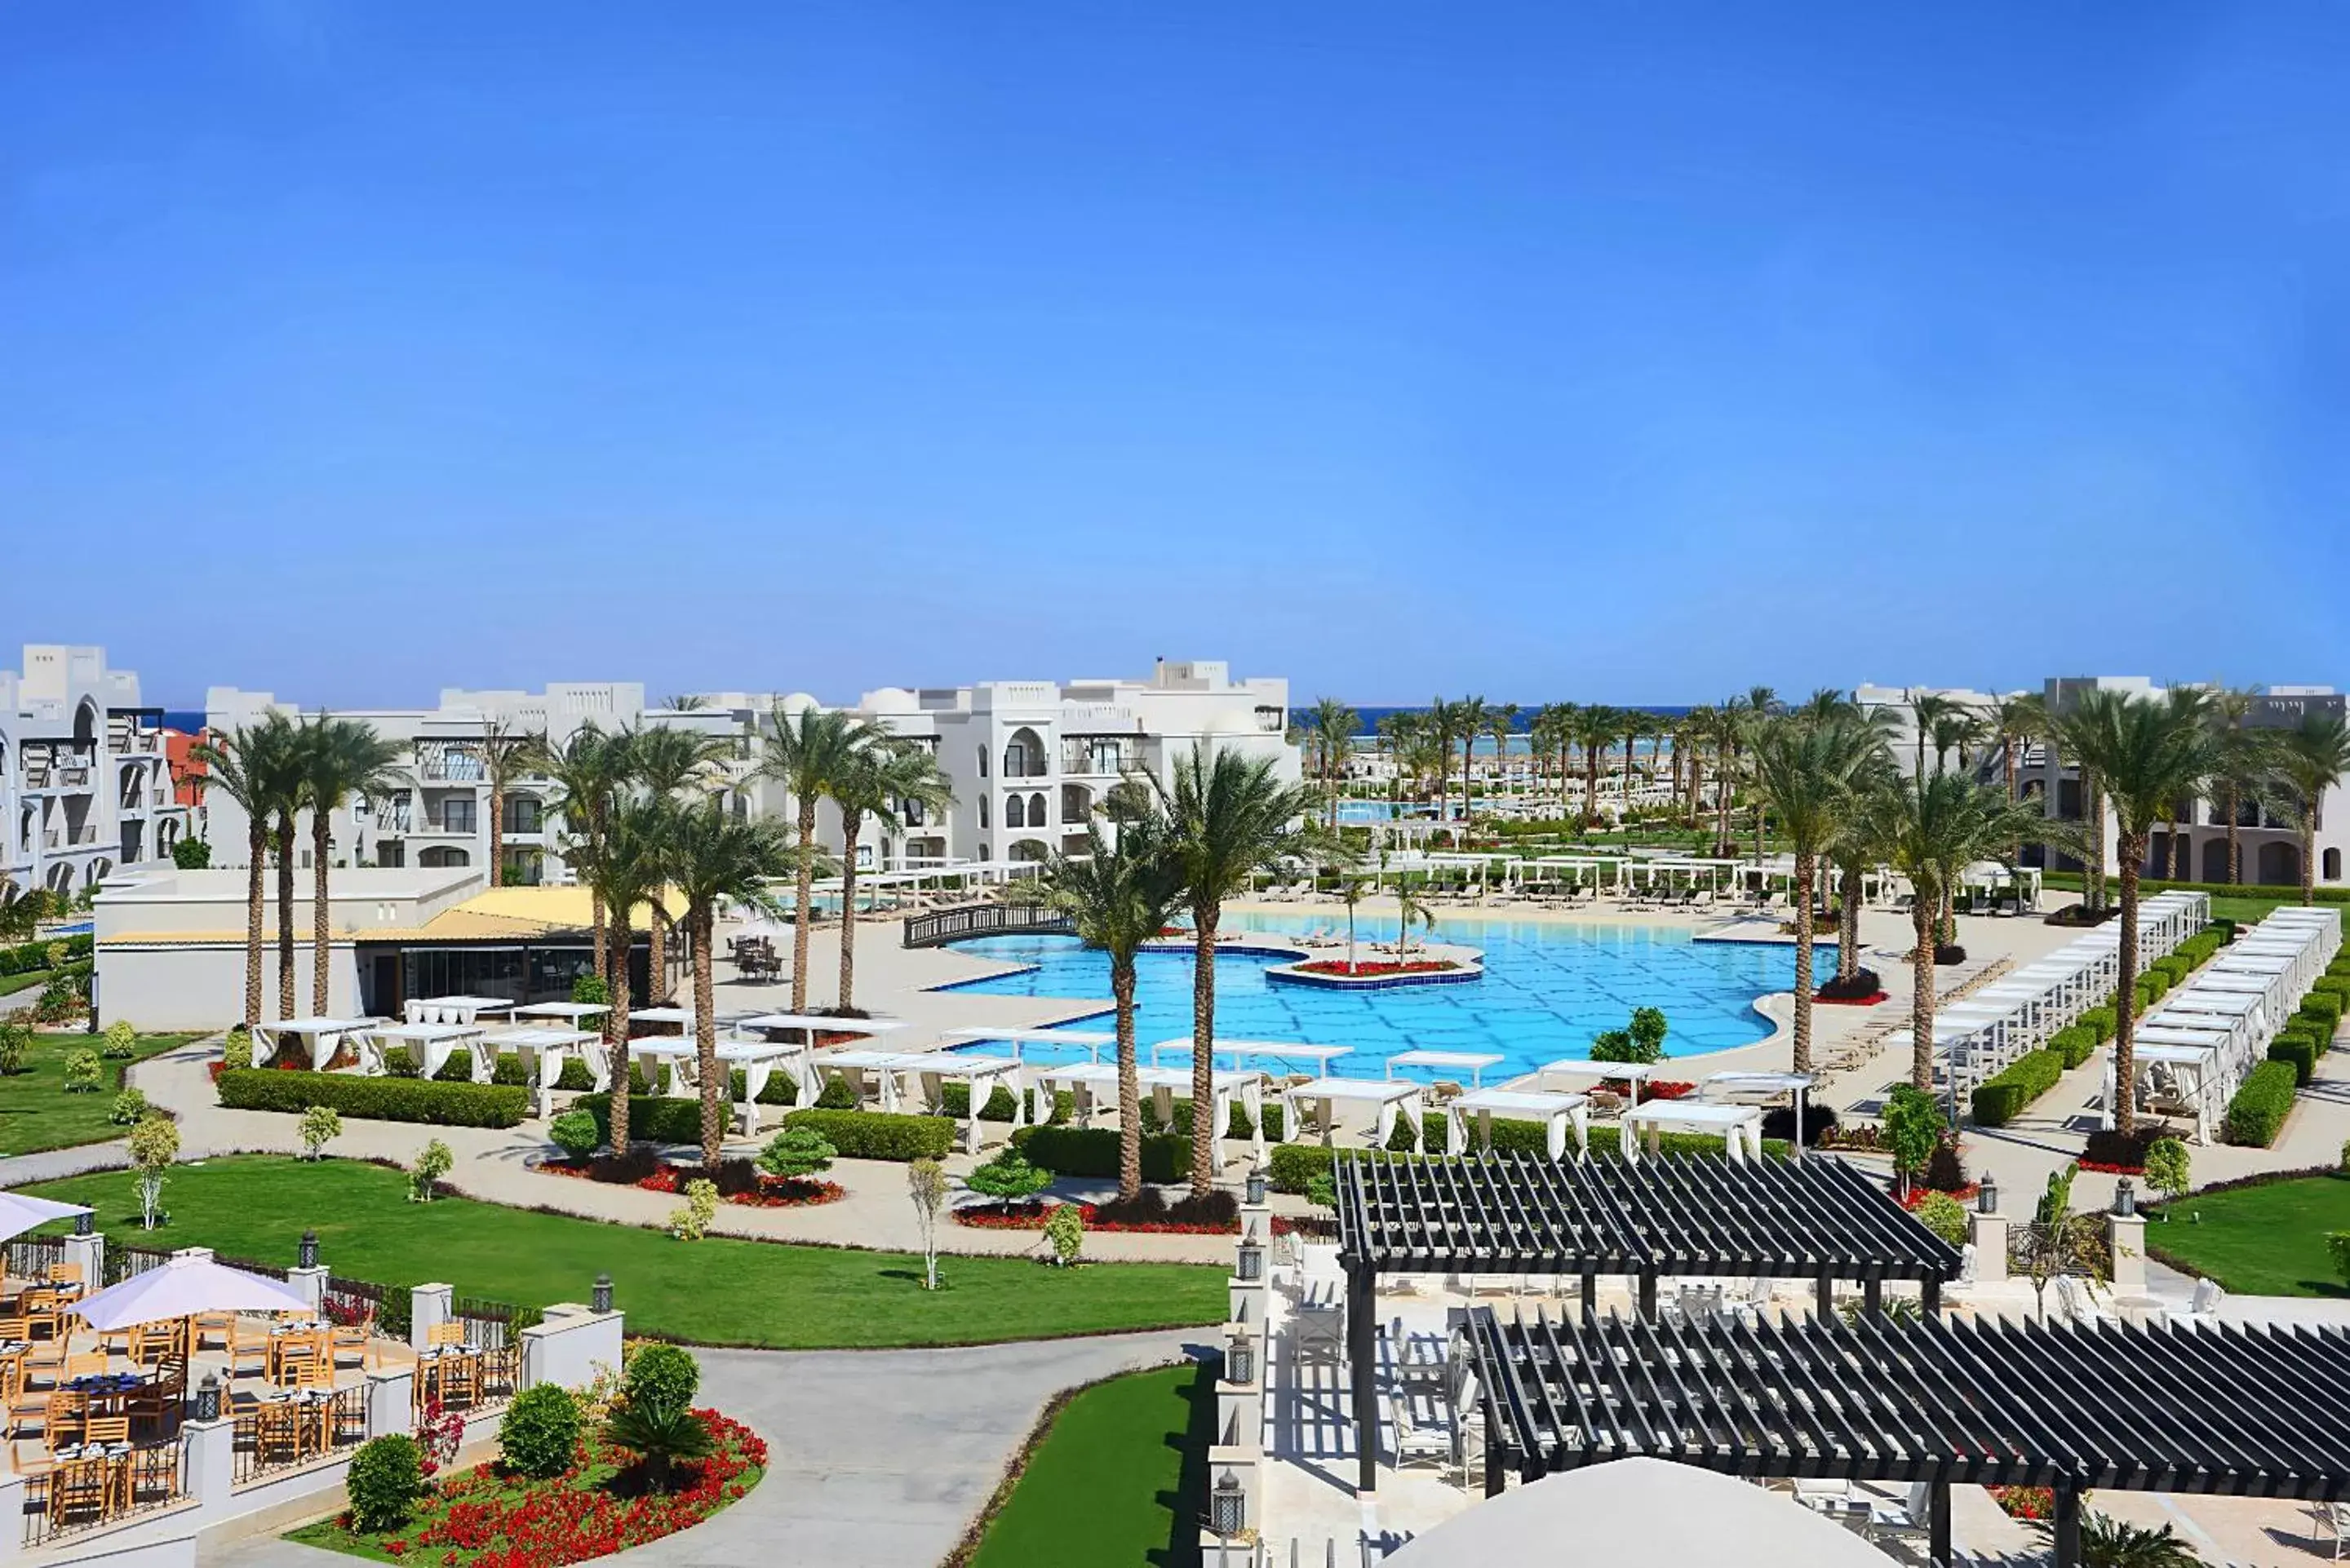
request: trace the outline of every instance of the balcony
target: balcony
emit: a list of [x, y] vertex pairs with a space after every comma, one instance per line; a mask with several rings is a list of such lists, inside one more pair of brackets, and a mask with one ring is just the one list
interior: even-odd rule
[[1061, 774], [1076, 777], [1121, 778], [1141, 768], [1141, 744], [1133, 737], [1063, 737], [1061, 754]]
[[486, 761], [482, 753], [468, 742], [421, 741], [416, 743], [417, 772], [421, 778], [430, 783], [480, 784], [487, 782]]

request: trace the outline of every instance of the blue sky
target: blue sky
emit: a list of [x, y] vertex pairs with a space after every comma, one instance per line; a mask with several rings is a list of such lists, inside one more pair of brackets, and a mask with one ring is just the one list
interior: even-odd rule
[[102, 641], [167, 701], [225, 682], [347, 705], [426, 701], [440, 686], [603, 678], [852, 693], [871, 685], [1143, 671], [1153, 655], [1214, 658], [1369, 703], [1476, 689], [1496, 701], [1704, 701], [1751, 683], [2020, 683], [2069, 670], [2345, 683], [2350, 417], [2350, 9], [2337, 5], [1627, 6], [475, 4], [13, 0], [0, 29], [0, 639]]

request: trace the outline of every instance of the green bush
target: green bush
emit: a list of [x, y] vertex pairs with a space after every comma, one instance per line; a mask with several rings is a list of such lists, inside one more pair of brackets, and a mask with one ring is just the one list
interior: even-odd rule
[[137, 1036], [132, 1025], [126, 1021], [118, 1020], [107, 1026], [100, 1037], [99, 1053], [106, 1059], [125, 1060], [130, 1058], [135, 1054]]
[[583, 1432], [583, 1418], [577, 1398], [560, 1384], [546, 1383], [528, 1387], [516, 1396], [502, 1418], [499, 1429], [500, 1455], [507, 1469], [532, 1479], [547, 1480], [569, 1469]]
[[623, 1392], [629, 1405], [639, 1411], [675, 1413], [690, 1409], [699, 1386], [699, 1366], [691, 1354], [675, 1345], [655, 1343], [644, 1345], [627, 1359], [623, 1380]]
[[324, 1106], [353, 1117], [461, 1127], [511, 1127], [521, 1124], [529, 1110], [527, 1092], [509, 1086], [442, 1084], [340, 1074], [248, 1069], [223, 1072], [217, 1083], [220, 1103], [225, 1108], [300, 1114], [313, 1106]]
[[1050, 1186], [1054, 1173], [1031, 1163], [1018, 1147], [1006, 1147], [972, 1170], [965, 1179], [969, 1190], [1004, 1202], [1031, 1199]]
[[2336, 1274], [2346, 1282], [2350, 1282], [2350, 1232], [2339, 1231], [2329, 1231], [2324, 1234], [2327, 1249]]
[[33, 1032], [28, 1024], [0, 1016], [0, 1075], [15, 1075], [23, 1070], [24, 1059], [31, 1045]]
[[[1269, 1185], [1277, 1192], [1307, 1196], [1316, 1177], [1329, 1177], [1337, 1153], [1350, 1153], [1354, 1158], [1382, 1160], [1423, 1158], [1427, 1156], [1366, 1150], [1333, 1150], [1314, 1142], [1273, 1145], [1268, 1158]], [[1541, 1123], [1497, 1117], [1493, 1124], [1493, 1149], [1544, 1157], [1547, 1149], [1545, 1130]], [[1661, 1154], [1720, 1159], [1724, 1157], [1721, 1138], [1703, 1133], [1663, 1133], [1658, 1143]], [[1594, 1158], [1620, 1158], [1620, 1144], [1615, 1126], [1594, 1125], [1589, 1152]], [[1793, 1150], [1789, 1140], [1765, 1137], [1761, 1147], [1766, 1158], [1786, 1159]]]
[[[1033, 1121], [1064, 1120], [1074, 1114], [1075, 1096], [1066, 1091], [1055, 1093], [1051, 1109], [1042, 1116], [1041, 1090], [1025, 1091], [1027, 1118]], [[1010, 1124], [1014, 1118], [1016, 1106], [1010, 1088], [1001, 1084], [993, 1086], [992, 1092], [980, 1111], [980, 1120]], [[969, 1115], [969, 1085], [962, 1083], [944, 1083], [940, 1085], [940, 1103], [941, 1114], [959, 1119]]]
[[575, 1004], [584, 1006], [608, 1006], [611, 1002], [609, 988], [600, 976], [587, 975], [577, 978], [571, 987], [570, 1001]]
[[94, 950], [94, 937], [84, 932], [63, 940], [32, 941], [0, 950], [0, 976], [34, 972], [53, 967], [54, 958], [51, 950], [61, 946], [67, 959], [90, 958]]
[[946, 1117], [858, 1111], [811, 1109], [791, 1111], [782, 1121], [785, 1127], [806, 1127], [820, 1134], [843, 1158], [898, 1161], [945, 1158], [953, 1151], [956, 1128]]
[[1419, 1126], [1415, 1117], [1409, 1115], [1399, 1114], [1385, 1146], [1388, 1150], [1394, 1152], [1412, 1152], [1419, 1148], [1420, 1141]]
[[803, 1126], [783, 1127], [766, 1142], [756, 1159], [760, 1168], [767, 1174], [793, 1180], [806, 1180], [828, 1169], [837, 1156], [837, 1150], [815, 1129]]
[[821, 1110], [852, 1111], [858, 1109], [859, 1103], [857, 1092], [840, 1074], [827, 1074], [813, 1107]]
[[2076, 1023], [2090, 1029], [2097, 1044], [2101, 1044], [2113, 1037], [2116, 1025], [2115, 1010], [2110, 1004], [2086, 1009]]
[[[629, 1134], [631, 1143], [678, 1144], [699, 1144], [702, 1132], [700, 1099], [632, 1095], [629, 1098]], [[586, 1112], [594, 1119], [598, 1145], [610, 1141], [610, 1095], [590, 1094], [578, 1096], [571, 1105], [572, 1113]]]
[[346, 1488], [355, 1527], [362, 1531], [387, 1531], [404, 1523], [425, 1490], [421, 1450], [413, 1438], [404, 1434], [390, 1434], [369, 1440], [356, 1451], [348, 1468]]
[[2330, 1044], [2340, 1023], [2344, 1009], [2342, 996], [2330, 991], [2314, 990], [2304, 997], [2299, 1011], [2300, 1015], [2319, 1024], [2318, 1038], [2322, 1043]]
[[1929, 1231], [1953, 1247], [1963, 1247], [1969, 1240], [1969, 1220], [1964, 1209], [1951, 1195], [1934, 1190], [1927, 1194], [1919, 1200], [1914, 1211], [1915, 1217]]
[[2224, 1137], [2229, 1143], [2250, 1147], [2272, 1146], [2293, 1106], [2298, 1080], [2292, 1064], [2268, 1060], [2257, 1065], [2238, 1090], [2226, 1113]]
[[548, 1137], [572, 1160], [582, 1160], [592, 1155], [604, 1140], [604, 1133], [592, 1115], [573, 1108], [553, 1118], [548, 1127]]
[[2077, 1067], [2088, 1061], [2097, 1049], [2098, 1043], [2093, 1031], [2077, 1023], [2061, 1028], [2051, 1035], [2046, 1049], [2057, 1054], [2066, 1070]]
[[134, 1126], [149, 1113], [149, 1104], [143, 1092], [134, 1087], [120, 1091], [109, 1107], [109, 1124], [120, 1126]]
[[[1119, 1136], [1116, 1129], [1034, 1126], [1015, 1130], [1011, 1140], [1032, 1165], [1060, 1176], [1097, 1179], [1116, 1179], [1119, 1172]], [[1142, 1178], [1147, 1183], [1170, 1184], [1181, 1179], [1190, 1168], [1189, 1138], [1180, 1133], [1146, 1134], [1141, 1140]]]
[[2287, 1064], [2293, 1067], [2297, 1085], [2305, 1085], [2313, 1080], [2319, 1053], [2316, 1044], [2303, 1032], [2288, 1028], [2272, 1042], [2265, 1054], [2267, 1060]]
[[1972, 1091], [1971, 1118], [1979, 1127], [2006, 1127], [2035, 1099], [2054, 1087], [2065, 1069], [2065, 1056], [2054, 1048], [2043, 1048], [2024, 1054]]
[[243, 1023], [232, 1028], [224, 1037], [223, 1054], [224, 1071], [239, 1071], [251, 1069], [253, 1065], [253, 1043], [249, 1030]]
[[104, 1075], [104, 1065], [97, 1051], [86, 1049], [75, 1050], [68, 1057], [64, 1071], [65, 1089], [69, 1093], [96, 1093], [101, 1086]]

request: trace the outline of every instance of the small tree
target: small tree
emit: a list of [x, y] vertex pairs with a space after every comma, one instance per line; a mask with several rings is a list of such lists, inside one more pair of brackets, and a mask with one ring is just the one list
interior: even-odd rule
[[176, 1159], [182, 1143], [176, 1124], [166, 1116], [151, 1116], [134, 1126], [127, 1141], [131, 1167], [136, 1175], [141, 1208], [143, 1229], [153, 1230], [168, 1170]]
[[838, 1150], [813, 1127], [795, 1127], [781, 1130], [764, 1145], [756, 1161], [766, 1173], [789, 1180], [802, 1180], [814, 1178], [830, 1168]]
[[697, 1241], [705, 1238], [717, 1212], [719, 1198], [716, 1183], [705, 1178], [688, 1180], [683, 1190], [685, 1204], [671, 1212], [668, 1222], [672, 1232], [680, 1241]]
[[937, 1219], [948, 1194], [943, 1167], [935, 1159], [924, 1158], [909, 1163], [909, 1195], [916, 1211], [925, 1263], [924, 1289], [934, 1291], [939, 1288], [936, 1240]]
[[224, 1038], [223, 1052], [223, 1071], [251, 1069], [254, 1065], [253, 1044], [250, 1029], [240, 1023], [229, 1030]]
[[1034, 1166], [1018, 1151], [1008, 1147], [993, 1158], [975, 1168], [965, 1181], [969, 1189], [1007, 1204], [1030, 1200], [1051, 1185], [1053, 1175]]
[[297, 1134], [306, 1150], [305, 1158], [314, 1161], [322, 1158], [325, 1146], [341, 1134], [342, 1125], [340, 1116], [333, 1107], [312, 1106], [304, 1112], [297, 1127]]
[[1053, 1249], [1055, 1265], [1064, 1267], [1072, 1266], [1078, 1261], [1084, 1231], [1084, 1220], [1080, 1206], [1075, 1203], [1062, 1203], [1055, 1208], [1046, 1223], [1045, 1235]]
[[2145, 1157], [2145, 1174], [2150, 1187], [2168, 1199], [2175, 1200], [2185, 1196], [2190, 1189], [2190, 1155], [2185, 1144], [2176, 1137], [2160, 1137], [2150, 1143]]
[[176, 869], [197, 870], [209, 868], [211, 862], [211, 847], [205, 839], [190, 836], [178, 839], [172, 846], [172, 857]]
[[431, 1202], [438, 1183], [453, 1168], [453, 1153], [443, 1141], [434, 1137], [419, 1151], [410, 1173], [410, 1200], [417, 1202]]
[[608, 986], [601, 977], [591, 974], [578, 977], [574, 981], [571, 990], [570, 1000], [574, 1004], [585, 1006], [608, 1006], [611, 999]]
[[97, 1093], [101, 1086], [104, 1074], [102, 1063], [97, 1052], [86, 1048], [71, 1053], [65, 1068], [65, 1088], [69, 1093]]
[[2329, 1231], [2324, 1236], [2335, 1272], [2350, 1284], [2350, 1231]]
[[32, 1040], [33, 1033], [29, 1025], [11, 1020], [0, 1019], [0, 1075], [16, 1075], [24, 1070], [24, 1062]]
[[107, 1026], [101, 1034], [99, 1051], [102, 1057], [116, 1060], [129, 1059], [135, 1054], [137, 1036], [135, 1029], [128, 1021], [118, 1020]]
[[2045, 1320], [2045, 1291], [2056, 1278], [2070, 1274], [2095, 1280], [2102, 1275], [2102, 1241], [2095, 1217], [2070, 1213], [2070, 1194], [2076, 1168], [2069, 1166], [2050, 1175], [2031, 1222], [2019, 1228], [2011, 1239], [2011, 1261], [2033, 1284], [2036, 1314]]
[[1941, 1110], [1932, 1096], [1906, 1083], [1893, 1089], [1881, 1114], [1883, 1129], [1903, 1195], [1907, 1196], [1911, 1179], [1924, 1169], [1942, 1140], [1943, 1122]]
[[1665, 1054], [1664, 1046], [1669, 1028], [1667, 1018], [1660, 1009], [1644, 1006], [1635, 1009], [1631, 1015], [1628, 1033], [1633, 1042], [1646, 1054], [1642, 1059], [1652, 1062], [1662, 1059]]
[[535, 1386], [516, 1395], [498, 1428], [501, 1457], [507, 1469], [525, 1477], [546, 1480], [561, 1474], [570, 1468], [583, 1430], [583, 1418], [577, 1397], [560, 1384], [547, 1383]]
[[113, 1126], [134, 1127], [149, 1114], [149, 1104], [144, 1093], [135, 1088], [125, 1088], [118, 1094], [109, 1109], [109, 1120]]

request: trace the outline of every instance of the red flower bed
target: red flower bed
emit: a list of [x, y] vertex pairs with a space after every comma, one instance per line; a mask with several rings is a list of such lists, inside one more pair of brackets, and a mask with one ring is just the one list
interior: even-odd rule
[[1294, 967], [1300, 972], [1361, 978], [1451, 971], [1461, 967], [1455, 961], [1444, 960], [1359, 961], [1350, 964], [1344, 961], [1323, 960], [1303, 962]]
[[[722, 1195], [724, 1202], [742, 1206], [777, 1209], [818, 1206], [837, 1201], [847, 1196], [844, 1189], [835, 1182], [811, 1179], [790, 1179], [762, 1175], [758, 1190]], [[664, 1194], [678, 1194], [691, 1175], [680, 1167], [665, 1164], [651, 1175], [632, 1184], [639, 1189]], [[589, 1180], [589, 1168], [568, 1161], [546, 1160], [536, 1168], [546, 1173]]]
[[[954, 1223], [972, 1228], [996, 1230], [1042, 1231], [1056, 1205], [1017, 1204], [1014, 1205], [966, 1205], [951, 1210]], [[1113, 1233], [1207, 1235], [1237, 1234], [1239, 1226], [1237, 1219], [1222, 1225], [1172, 1221], [1139, 1223], [1128, 1221], [1097, 1220], [1096, 1205], [1081, 1202], [1076, 1204], [1087, 1230]]]
[[[1918, 1183], [1913, 1183], [1907, 1196], [1897, 1199], [1907, 1210], [1913, 1211], [1932, 1193], [1938, 1189], [1929, 1188]], [[1971, 1183], [1959, 1189], [1945, 1194], [1964, 1206], [1972, 1205], [1980, 1192], [1980, 1185]]]
[[571, 1470], [551, 1481], [521, 1481], [489, 1465], [448, 1480], [421, 1502], [410, 1522], [395, 1531], [364, 1534], [353, 1532], [349, 1513], [296, 1534], [307, 1543], [359, 1554], [367, 1549], [451, 1568], [557, 1568], [639, 1546], [691, 1528], [743, 1497], [759, 1480], [768, 1457], [765, 1442], [745, 1427], [711, 1409], [696, 1410], [717, 1450], [699, 1465], [681, 1467], [678, 1490], [652, 1494], [635, 1483], [633, 1456], [598, 1435], [584, 1441]]
[[2146, 1170], [2142, 1164], [2130, 1164], [2093, 1161], [2084, 1158], [2076, 1162], [2080, 1169], [2095, 1172], [2142, 1178]]
[[1830, 997], [1814, 993], [1813, 1000], [1816, 1005], [1840, 1006], [1875, 1006], [1888, 1000], [1888, 993], [1881, 991], [1866, 997], [1843, 998]]
[[2026, 1521], [2047, 1521], [2054, 1516], [2054, 1496], [2051, 1489], [2043, 1487], [1991, 1486], [1986, 1489], [1992, 1498], [2010, 1517]]

